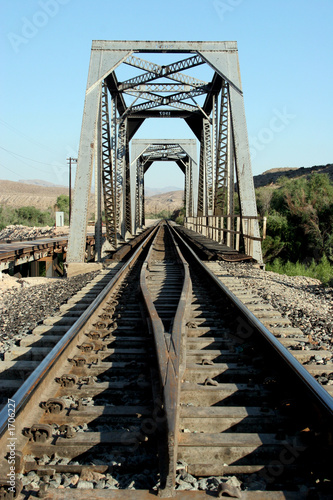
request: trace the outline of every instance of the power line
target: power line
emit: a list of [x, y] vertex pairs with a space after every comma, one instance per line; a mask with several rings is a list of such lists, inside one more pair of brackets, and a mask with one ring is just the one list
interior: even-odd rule
[[54, 167], [55, 166], [54, 164], [50, 164], [46, 163], [36, 160], [23, 156], [17, 153], [11, 151], [1, 146], [0, 145], [0, 149], [1, 149], [7, 152], [12, 155], [31, 161], [41, 164], [45, 165], [46, 166], [50, 166]]
[[13, 126], [1, 119], [0, 118], [0, 123], [1, 123], [10, 130], [14, 131], [14, 132], [19, 134], [33, 144], [37, 145], [42, 148], [47, 150], [48, 151], [53, 148], [51, 148], [42, 144], [30, 137], [25, 134], [17, 129]]
[[7, 167], [0, 163], [0, 166], [5, 169], [16, 175], [18, 177], [24, 180], [30, 180], [28, 179], [27, 179], [21, 176]]

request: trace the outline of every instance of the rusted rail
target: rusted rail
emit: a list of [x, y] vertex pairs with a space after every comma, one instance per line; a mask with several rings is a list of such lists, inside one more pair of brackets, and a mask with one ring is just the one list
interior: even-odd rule
[[190, 304], [192, 288], [188, 265], [181, 253], [179, 247], [171, 233], [171, 237], [176, 250], [183, 278], [183, 285], [171, 332], [167, 332], [154, 304], [147, 282], [149, 274], [149, 264], [151, 263], [153, 246], [162, 231], [162, 226], [158, 232], [142, 267], [140, 278], [140, 285], [154, 336], [160, 373], [160, 377], [163, 395], [164, 410], [166, 415], [167, 429], [167, 441], [166, 445], [167, 453], [167, 473], [164, 487], [160, 494], [165, 497], [173, 496], [175, 485], [178, 444], [179, 411], [180, 389], [181, 380], [185, 370], [186, 354], [186, 325], [188, 310]]

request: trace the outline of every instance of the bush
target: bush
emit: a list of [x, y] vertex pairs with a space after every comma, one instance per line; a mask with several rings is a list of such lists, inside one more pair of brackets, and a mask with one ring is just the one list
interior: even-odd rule
[[[290, 261], [295, 263], [299, 260], [303, 261], [313, 257], [317, 263], [325, 254], [333, 263], [333, 184], [326, 174], [312, 174], [309, 178], [305, 177], [290, 180], [286, 178], [279, 179], [280, 188], [273, 191], [268, 213], [267, 224], [267, 240], [263, 246], [265, 260], [271, 260], [278, 255], [286, 262]], [[277, 253], [277, 246], [281, 242], [280, 246]]]
[[[67, 195], [61, 195], [57, 197], [57, 201], [56, 204], [58, 211], [60, 211], [64, 212], [64, 221], [65, 225], [69, 225], [69, 196]], [[94, 220], [96, 218], [92, 217], [91, 216], [90, 220]]]
[[317, 264], [313, 258], [310, 264], [299, 262], [293, 263], [289, 261], [283, 262], [281, 258], [276, 258], [273, 262], [266, 265], [266, 270], [290, 276], [304, 276], [314, 278], [320, 280], [323, 284], [332, 286], [333, 282], [333, 265], [329, 261], [325, 254]]
[[17, 224], [20, 224], [30, 226], [37, 226], [54, 225], [54, 219], [49, 211], [42, 212], [42, 211], [32, 206], [28, 206], [26, 207], [22, 207], [17, 210]]
[[19, 208], [5, 207], [0, 206], [0, 228], [2, 229], [10, 225], [40, 226], [50, 225], [54, 225], [55, 221], [53, 216], [50, 210], [46, 211], [42, 211], [32, 206], [22, 207]]

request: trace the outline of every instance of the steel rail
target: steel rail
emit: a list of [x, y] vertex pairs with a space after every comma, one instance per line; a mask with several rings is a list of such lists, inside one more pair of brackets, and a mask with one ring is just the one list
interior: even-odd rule
[[141, 290], [149, 317], [154, 335], [154, 340], [156, 348], [159, 369], [160, 379], [162, 387], [165, 386], [168, 361], [164, 326], [162, 321], [158, 314], [150, 293], [147, 283], [146, 277], [146, 273], [149, 268], [149, 262], [154, 244], [158, 234], [155, 237], [149, 250], [146, 258], [142, 266], [140, 274], [140, 286]]
[[[127, 270], [130, 270], [136, 262], [141, 253], [158, 229], [158, 224], [156, 227], [148, 234], [146, 239], [140, 245], [129, 260], [123, 265], [117, 274], [113, 277], [109, 283], [88, 307], [76, 322], [72, 326], [57, 344], [53, 348], [36, 369], [31, 374], [14, 395], [11, 399], [15, 401], [16, 413], [16, 417], [20, 414], [51, 368], [54, 367], [60, 356], [72, 342], [87, 322], [91, 317], [110, 291], [123, 276]], [[0, 438], [2, 438], [6, 431], [8, 426], [8, 411], [6, 406], [0, 413]]]
[[312, 393], [319, 402], [329, 413], [332, 418], [333, 416], [333, 398], [314, 378], [290, 352], [279, 341], [241, 301], [223, 284], [197, 256], [193, 250], [188, 245], [178, 232], [172, 227], [172, 229], [191, 254], [195, 259], [197, 263], [201, 266], [214, 282], [225, 294], [238, 309], [246, 318], [246, 319], [255, 330], [257, 330], [274, 349]]
[[158, 314], [147, 285], [147, 273], [155, 241], [158, 239], [158, 233], [150, 248], [140, 274], [140, 286], [152, 327], [156, 349], [163, 395], [164, 410], [166, 415], [167, 429], [166, 441], [167, 457], [167, 471], [165, 485], [161, 488], [159, 496], [166, 497], [172, 496], [175, 486], [178, 445], [179, 412], [181, 380], [185, 370], [186, 358], [186, 316], [188, 312], [192, 295], [192, 284], [188, 264], [184, 258], [167, 224], [166, 228], [169, 232], [176, 250], [178, 258], [182, 267], [183, 285], [173, 324], [170, 340], [167, 338], [163, 323]]

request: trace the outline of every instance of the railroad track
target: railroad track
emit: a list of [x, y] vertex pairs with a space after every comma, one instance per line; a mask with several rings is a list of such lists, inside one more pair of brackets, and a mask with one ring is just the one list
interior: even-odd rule
[[332, 398], [252, 313], [265, 310], [253, 301], [248, 304], [252, 314], [223, 283], [223, 273], [218, 277], [195, 257], [194, 253], [171, 227], [162, 223], [138, 248], [127, 264], [119, 263], [106, 270], [103, 276], [63, 309], [64, 315], [40, 328], [33, 341], [26, 340], [1, 367], [2, 396], [9, 400], [0, 414], [0, 499], [9, 499], [13, 488], [13, 498], [38, 496], [49, 499], [78, 498], [131, 498], [139, 500], [156, 496], [176, 496], [183, 499], [225, 496], [240, 498], [308, 498], [312, 493], [319, 498], [332, 498]]

